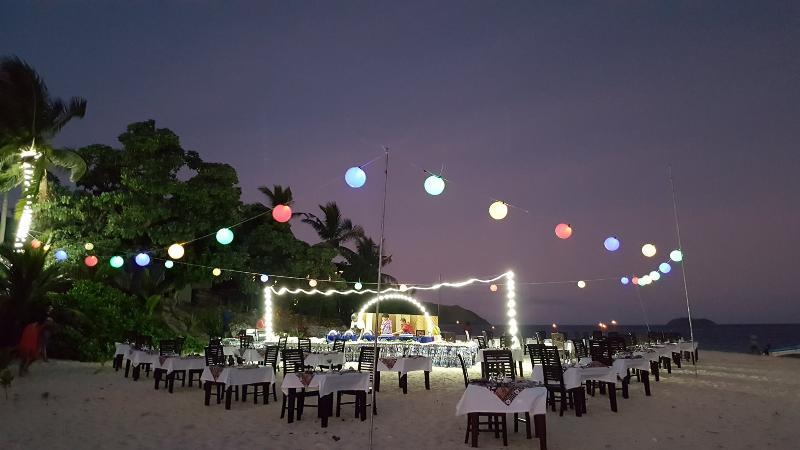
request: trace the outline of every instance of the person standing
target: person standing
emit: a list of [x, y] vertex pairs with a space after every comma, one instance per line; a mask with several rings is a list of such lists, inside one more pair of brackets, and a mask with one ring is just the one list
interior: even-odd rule
[[381, 330], [381, 334], [384, 335], [391, 335], [392, 333], [392, 324], [388, 314], [383, 314], [382, 317]]

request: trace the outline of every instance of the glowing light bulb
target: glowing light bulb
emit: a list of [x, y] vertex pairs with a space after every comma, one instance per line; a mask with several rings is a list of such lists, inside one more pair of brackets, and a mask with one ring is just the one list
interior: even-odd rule
[[286, 223], [291, 219], [292, 215], [292, 211], [290, 207], [286, 205], [278, 205], [273, 208], [272, 213], [273, 219], [280, 223]]
[[618, 238], [614, 237], [609, 237], [605, 239], [604, 243], [604, 247], [609, 251], [613, 252], [619, 249], [620, 245], [620, 242]]
[[316, 287], [318, 283], [317, 282], [315, 279], [310, 279], [308, 282], [309, 286], [313, 288], [314, 287]]
[[212, 274], [215, 276], [220, 276], [222, 272], [220, 268], [215, 268], [212, 270]]
[[232, 231], [228, 228], [220, 228], [216, 234], [216, 238], [217, 242], [223, 245], [227, 245], [231, 243], [234, 239], [234, 235]]
[[405, 284], [400, 284], [399, 289], [402, 292], [404, 292], [408, 290], [408, 286]]
[[670, 259], [675, 262], [681, 262], [683, 258], [682, 251], [680, 250], [673, 250], [670, 254]]
[[164, 264], [165, 268], [170, 269], [174, 267], [174, 262], [171, 260], [166, 260]]
[[60, 249], [55, 252], [55, 258], [58, 262], [62, 262], [66, 260], [67, 260], [68, 256], [66, 251], [62, 249]]
[[496, 292], [498, 290], [498, 286], [495, 284], [491, 284], [489, 287], [490, 291], [492, 292]]
[[266, 283], [269, 279], [268, 275], [264, 274], [263, 273], [260, 277], [260, 281]]
[[559, 223], [555, 229], [555, 233], [557, 237], [564, 240], [570, 238], [573, 232], [571, 225], [563, 223]]
[[649, 243], [644, 245], [643, 246], [641, 250], [644, 256], [648, 257], [653, 257], [656, 253], [657, 252], [656, 247], [652, 244]]
[[424, 184], [424, 189], [428, 194], [433, 196], [437, 196], [441, 194], [445, 188], [445, 184], [444, 180], [440, 176], [434, 175], [430, 175], [425, 179]]
[[89, 267], [93, 267], [97, 265], [98, 261], [97, 257], [93, 255], [89, 255], [91, 256], [87, 256], [84, 260], [85, 265]]
[[654, 281], [658, 281], [660, 279], [661, 275], [658, 271], [651, 271], [649, 275], [650, 279]]
[[671, 270], [671, 266], [669, 263], [665, 262], [659, 265], [659, 271], [660, 271], [664, 274], [668, 274]]
[[495, 201], [490, 205], [489, 212], [490, 217], [495, 220], [500, 220], [504, 219], [507, 215], [508, 211], [508, 207], [504, 202], [500, 201]]
[[143, 267], [147, 266], [150, 262], [151, 260], [150, 256], [146, 253], [140, 253], [136, 255], [135, 260], [136, 264], [142, 267]]
[[360, 282], [356, 282], [354, 285], [355, 290], [361, 290], [363, 287], [362, 283], [359, 281]]
[[629, 277], [621, 277], [620, 282], [624, 285], [628, 285], [630, 281], [628, 278]]
[[[175, 260], [182, 258], [184, 256], [185, 250], [183, 246], [179, 242], [171, 245], [168, 249], [168, 253], [169, 257]], [[219, 242], [219, 230], [217, 233], [217, 239]], [[232, 235], [231, 238], [232, 240]]]
[[90, 251], [94, 249], [94, 244], [90, 242], [84, 245], [85, 250]]
[[577, 286], [582, 289], [586, 287], [586, 282], [582, 280], [581, 280], [577, 282]]
[[123, 266], [124, 264], [124, 259], [120, 256], [112, 256], [110, 259], [109, 264], [114, 268], [119, 268]]
[[355, 188], [360, 188], [365, 185], [366, 179], [366, 174], [362, 168], [356, 166], [348, 169], [345, 174], [345, 180], [348, 186]]

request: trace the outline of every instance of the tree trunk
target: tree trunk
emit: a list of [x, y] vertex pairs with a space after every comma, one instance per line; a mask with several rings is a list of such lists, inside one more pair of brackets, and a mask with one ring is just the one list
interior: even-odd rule
[[8, 192], [4, 192], [3, 195], [2, 206], [2, 210], [0, 213], [0, 244], [3, 244], [5, 239], [8, 208]]

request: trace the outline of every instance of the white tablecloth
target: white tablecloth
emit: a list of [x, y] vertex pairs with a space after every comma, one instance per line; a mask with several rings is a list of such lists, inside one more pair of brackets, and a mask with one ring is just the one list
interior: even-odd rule
[[125, 359], [130, 360], [132, 366], [136, 366], [143, 363], [147, 363], [155, 365], [157, 367], [159, 363], [158, 359], [160, 354], [157, 352], [150, 352], [146, 351], [138, 350], [132, 348], [128, 350]]
[[676, 344], [681, 351], [694, 351], [697, 349], [698, 343], [696, 342], [681, 342]]
[[131, 349], [131, 345], [130, 344], [120, 343], [115, 343], [115, 356], [118, 355], [124, 355]]
[[627, 359], [615, 359], [612, 367], [616, 370], [616, 374], [621, 378], [626, 377], [628, 369], [636, 369], [650, 371], [651, 369], [650, 364], [650, 360], [647, 358], [631, 358]]
[[379, 358], [377, 365], [377, 371], [398, 372], [402, 375], [412, 371], [425, 371], [430, 372], [432, 369], [432, 362], [431, 358], [419, 356], [420, 357]]
[[[583, 382], [590, 380], [613, 383], [617, 382], [617, 372], [615, 368], [611, 367], [590, 367], [586, 368], [576, 367], [571, 367], [566, 370], [563, 376], [566, 389], [570, 389], [580, 387]], [[542, 366], [538, 365], [533, 368], [532, 380], [543, 383], [544, 379]]]
[[333, 365], [336, 366], [345, 364], [345, 356], [344, 352], [315, 352], [305, 354], [304, 363], [306, 366], [315, 367], [322, 365], [329, 366]]
[[223, 352], [225, 356], [235, 356], [233, 357], [239, 356], [239, 352], [240, 348], [237, 346], [223, 346]]
[[220, 383], [224, 383], [228, 386], [261, 383], [273, 383], [275, 380], [275, 373], [272, 366], [265, 366], [247, 365], [249, 366], [227, 367], [223, 368], [216, 378], [214, 378], [211, 367], [206, 367], [200, 380]]
[[[297, 389], [318, 390], [321, 397], [339, 391], [369, 391], [369, 373], [365, 372], [358, 372], [346, 371], [342, 372], [332, 371], [334, 372], [294, 373], [286, 374], [282, 383], [281, 388], [284, 393], [288, 393], [288, 389], [293, 388]], [[305, 378], [306, 384], [302, 383]]]
[[264, 360], [264, 354], [259, 352], [259, 350], [254, 348], [247, 348], [239, 351], [241, 357], [245, 362], [250, 363], [257, 363]]
[[[514, 362], [523, 361], [525, 356], [523, 348], [519, 348], [515, 349], [510, 349]], [[483, 353], [486, 350], [500, 350], [498, 349], [478, 349], [477, 362], [484, 362]]]
[[515, 397], [510, 405], [505, 404], [498, 396], [487, 388], [476, 384], [470, 384], [464, 392], [456, 407], [456, 416], [464, 415], [475, 412], [490, 413], [523, 413], [528, 412], [533, 415], [542, 414], [546, 414], [546, 407], [547, 389], [544, 387], [536, 387], [526, 388]]
[[167, 374], [168, 374], [174, 371], [205, 369], [205, 357], [159, 357], [158, 360], [159, 364], [153, 366], [165, 370]]

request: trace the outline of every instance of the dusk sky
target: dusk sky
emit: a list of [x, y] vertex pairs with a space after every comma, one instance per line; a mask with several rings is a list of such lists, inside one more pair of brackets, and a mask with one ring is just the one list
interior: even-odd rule
[[[564, 284], [518, 286], [520, 323], [593, 323], [615, 319], [623, 323], [644, 323], [634, 289], [613, 281], [591, 282], [582, 290], [573, 281], [645, 273], [655, 269], [677, 245], [667, 170], [671, 163], [678, 192], [688, 287], [694, 315], [725, 323], [800, 322], [800, 175], [800, 3], [792, 1], [581, 2], [487, 1], [384, 2], [38, 1], [1, 1], [0, 55], [17, 54], [36, 67], [56, 97], [83, 96], [89, 101], [86, 118], [69, 124], [56, 143], [77, 147], [99, 142], [119, 146], [116, 138], [130, 122], [152, 119], [180, 135], [184, 148], [237, 168], [245, 201], [263, 201], [258, 185], [289, 184], [295, 194], [297, 211], [314, 211], [321, 202], [336, 201], [346, 215], [378, 238], [383, 181], [381, 160], [367, 167], [368, 184], [358, 191], [345, 186], [344, 170], [382, 155], [382, 144], [391, 147], [386, 242], [394, 261], [386, 271], [408, 284], [496, 275], [512, 268], [521, 282], [572, 281]], [[680, 270], [640, 290], [651, 323], [687, 315]], [[497, 324], [505, 320], [504, 296], [483, 287], [442, 291], [442, 303], [465, 305]], [[441, 197], [430, 197], [423, 191], [424, 169], [442, 169], [450, 181]], [[528, 210], [511, 209], [503, 222], [488, 218], [491, 199], [500, 199]], [[559, 221], [573, 224], [574, 236], [563, 242], [552, 232]], [[617, 235], [623, 247], [615, 254], [603, 250], [604, 238]], [[298, 221], [292, 228], [302, 238], [316, 243], [313, 230]], [[656, 258], [645, 258], [639, 248], [648, 241], [658, 246]], [[436, 302], [436, 294], [420, 297]]]

